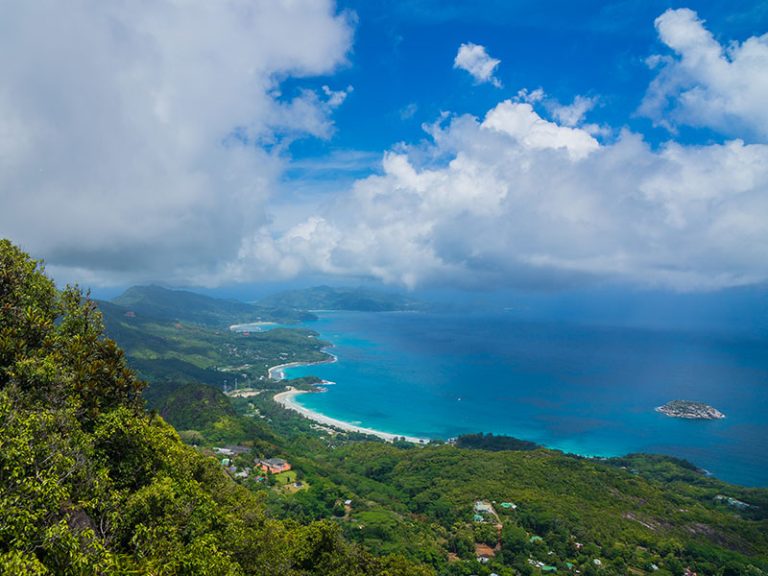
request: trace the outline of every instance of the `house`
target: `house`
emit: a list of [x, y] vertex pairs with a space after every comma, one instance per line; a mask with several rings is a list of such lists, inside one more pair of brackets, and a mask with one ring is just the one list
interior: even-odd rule
[[291, 464], [285, 460], [280, 458], [271, 458], [264, 460], [256, 460], [256, 465], [265, 472], [269, 472], [273, 474], [277, 474], [291, 470]]
[[234, 456], [248, 453], [251, 449], [250, 447], [242, 446], [230, 445], [232, 446], [218, 447], [214, 447], [213, 451], [223, 456]]
[[489, 559], [495, 557], [495, 550], [486, 544], [480, 543], [475, 543], [475, 552], [476, 558], [479, 562], [483, 563], [487, 563]]
[[735, 508], [744, 510], [753, 506], [747, 503], [734, 498], [721, 495], [718, 495], [714, 497], [716, 501], [723, 501], [729, 505]]

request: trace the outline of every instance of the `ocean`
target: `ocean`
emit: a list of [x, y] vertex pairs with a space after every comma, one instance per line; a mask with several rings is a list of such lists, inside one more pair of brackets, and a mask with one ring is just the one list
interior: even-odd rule
[[[307, 408], [344, 421], [395, 434], [442, 439], [478, 432], [510, 435], [567, 452], [591, 456], [615, 456], [635, 452], [658, 453], [685, 458], [723, 480], [750, 486], [768, 486], [768, 338], [747, 335], [604, 327], [570, 323], [521, 321], [508, 312], [476, 314], [323, 312], [318, 321], [306, 324], [332, 343], [337, 363], [289, 368], [285, 377], [315, 375], [332, 382], [325, 393], [301, 395], [297, 400]], [[725, 413], [726, 419], [707, 421], [670, 418], [653, 410], [673, 398], [705, 402]]]

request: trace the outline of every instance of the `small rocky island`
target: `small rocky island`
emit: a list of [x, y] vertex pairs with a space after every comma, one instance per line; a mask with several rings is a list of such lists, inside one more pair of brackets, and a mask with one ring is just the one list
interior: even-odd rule
[[724, 414], [713, 407], [703, 403], [690, 401], [678, 400], [674, 400], [656, 408], [657, 411], [671, 417], [691, 419], [700, 419], [709, 420], [726, 418]]

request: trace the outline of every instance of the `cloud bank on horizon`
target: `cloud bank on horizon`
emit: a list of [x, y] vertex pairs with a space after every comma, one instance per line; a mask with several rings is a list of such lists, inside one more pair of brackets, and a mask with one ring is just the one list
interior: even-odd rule
[[[225, 4], [157, 2], [140, 8], [106, 2], [62, 10], [56, 2], [6, 2], [0, 30], [0, 65], [6, 79], [0, 90], [0, 232], [80, 282], [104, 283], [155, 280], [204, 285], [293, 277], [307, 273], [370, 278], [411, 287], [423, 285], [546, 287], [607, 282], [688, 291], [768, 283], [768, 52], [768, 34], [726, 44], [717, 41], [693, 10], [667, 10], [654, 21], [664, 51], [647, 59], [655, 76], [638, 100], [638, 113], [670, 132], [667, 142], [657, 146], [629, 127], [588, 124], [589, 113], [601, 103], [599, 95], [574, 95], [572, 104], [558, 104], [542, 90], [524, 86], [499, 99], [480, 117], [453, 110], [425, 126], [426, 140], [400, 144], [382, 153], [381, 171], [290, 209], [291, 218], [278, 205], [287, 185], [282, 176], [291, 162], [290, 144], [298, 138], [333, 138], [335, 113], [353, 88], [333, 85], [333, 73], [353, 60], [354, 13], [338, 12], [332, 2], [300, 1], [281, 3], [234, 0]], [[502, 87], [495, 74], [501, 64], [479, 44], [460, 44], [453, 63], [480, 83]], [[323, 76], [323, 88], [301, 87], [290, 98], [280, 93], [284, 81]], [[705, 128], [722, 137], [691, 143], [676, 138], [685, 127]]]

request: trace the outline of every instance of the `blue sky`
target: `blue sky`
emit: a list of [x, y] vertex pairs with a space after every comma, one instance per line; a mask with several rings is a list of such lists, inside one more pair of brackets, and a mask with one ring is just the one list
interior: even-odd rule
[[59, 279], [106, 289], [146, 282], [213, 288], [280, 282], [378, 283], [404, 289], [645, 292], [683, 294], [765, 289], [768, 278], [768, 12], [765, 2], [444, 2], [430, 1], [232, 0], [220, 3], [159, 1], [144, 7], [100, 1], [67, 6], [55, 1], [0, 0], [0, 69], [5, 80], [0, 95], [0, 232], [43, 260]]
[[[618, 126], [626, 125], [644, 133], [655, 145], [669, 138], [668, 131], [655, 129], [649, 120], [635, 115], [647, 87], [654, 75], [644, 61], [651, 55], [664, 50], [652, 22], [668, 8], [687, 7], [696, 11], [715, 36], [728, 43], [768, 30], [768, 10], [762, 2], [674, 2], [652, 1], [618, 2], [401, 2], [340, 2], [340, 8], [356, 12], [358, 20], [349, 66], [326, 78], [318, 79], [316, 85], [330, 83], [340, 88], [350, 84], [355, 89], [335, 116], [336, 132], [330, 141], [307, 140], [295, 147], [298, 156], [345, 149], [366, 150], [377, 154], [400, 141], [414, 142], [424, 136], [420, 124], [433, 122], [443, 111], [481, 115], [504, 98], [514, 97], [518, 90], [542, 88], [553, 98], [567, 104], [577, 95], [597, 97], [600, 101], [590, 115], [593, 121]], [[467, 42], [479, 43], [502, 62], [495, 74], [504, 86], [500, 89], [473, 81], [472, 77], [451, 67], [459, 44]], [[690, 130], [682, 136], [687, 141], [705, 141], [722, 137], [710, 131]], [[304, 87], [307, 81], [297, 80], [294, 84]]]

